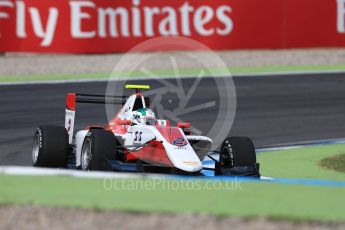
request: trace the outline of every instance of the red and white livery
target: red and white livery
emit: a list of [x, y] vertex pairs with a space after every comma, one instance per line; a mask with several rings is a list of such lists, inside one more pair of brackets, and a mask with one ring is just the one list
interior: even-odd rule
[[[149, 101], [140, 90], [151, 88], [146, 85], [126, 85], [126, 89], [136, 89], [135, 93], [127, 98], [120, 96], [110, 96], [68, 93], [66, 100], [65, 127], [51, 126], [40, 126], [35, 133], [32, 157], [34, 166], [51, 167], [63, 167], [88, 170], [171, 173], [200, 174], [204, 169], [215, 171], [215, 175], [232, 175], [259, 176], [259, 166], [256, 162], [255, 149], [250, 139], [246, 137], [229, 137], [225, 139], [219, 151], [211, 151], [212, 141], [209, 137], [204, 136], [192, 135], [190, 129], [192, 124], [185, 122], [179, 122], [176, 126], [172, 126], [169, 120], [157, 120], [155, 114], [149, 107]], [[93, 126], [74, 132], [76, 109], [78, 103], [119, 103], [123, 105], [119, 112], [104, 126]], [[215, 168], [205, 168], [202, 162], [207, 156], [215, 161]], [[219, 154], [219, 160], [213, 159], [212, 154]]]

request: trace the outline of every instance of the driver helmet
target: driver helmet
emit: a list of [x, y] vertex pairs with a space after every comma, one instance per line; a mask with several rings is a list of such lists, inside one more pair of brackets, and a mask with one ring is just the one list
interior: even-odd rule
[[154, 125], [156, 124], [156, 120], [154, 112], [152, 110], [145, 108], [143, 108], [133, 112], [133, 119], [132, 123], [135, 125], [139, 124], [146, 125]]

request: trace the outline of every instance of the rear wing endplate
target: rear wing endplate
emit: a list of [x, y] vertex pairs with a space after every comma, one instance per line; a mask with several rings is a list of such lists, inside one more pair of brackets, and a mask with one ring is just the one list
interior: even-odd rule
[[65, 123], [65, 127], [68, 133], [69, 139], [69, 144], [72, 144], [73, 140], [74, 124], [75, 118], [76, 104], [79, 103], [100, 104], [124, 104], [126, 101], [126, 96], [103, 95], [85, 94], [84, 94], [68, 93], [66, 99], [66, 104]]

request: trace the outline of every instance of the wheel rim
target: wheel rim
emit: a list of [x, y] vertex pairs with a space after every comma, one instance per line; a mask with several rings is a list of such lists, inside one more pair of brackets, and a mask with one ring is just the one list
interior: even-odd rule
[[83, 170], [89, 170], [89, 165], [92, 157], [91, 148], [91, 143], [90, 139], [86, 139], [83, 145], [82, 151], [82, 155], [81, 164]]
[[222, 166], [227, 167], [233, 167], [234, 165], [233, 155], [232, 148], [229, 146], [224, 146], [221, 151], [220, 158], [220, 162]]
[[36, 164], [38, 158], [39, 152], [39, 136], [37, 133], [34, 138], [32, 153], [32, 161], [33, 165], [37, 165]]

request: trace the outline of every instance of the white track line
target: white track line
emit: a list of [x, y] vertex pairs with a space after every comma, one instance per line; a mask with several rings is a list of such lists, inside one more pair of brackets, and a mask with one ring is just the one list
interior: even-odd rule
[[152, 177], [153, 175], [146, 174], [132, 173], [127, 173], [105, 172], [90, 172], [78, 170], [66, 169], [56, 169], [42, 168], [38, 168], [26, 166], [0, 166], [0, 174], [13, 175], [38, 176], [69, 176], [83, 178], [115, 178], [113, 179], [120, 178], [143, 178]]
[[[318, 71], [300, 71], [278, 72], [256, 73], [239, 73], [231, 74], [232, 77], [261, 77], [282, 76], [293, 76], [297, 75], [308, 76], [315, 74], [340, 74], [345, 73], [345, 70], [322, 70]], [[89, 79], [82, 79], [60, 80], [53, 80], [31, 81], [5, 82], [0, 82], [0, 86], [22, 85], [45, 84], [55, 84], [82, 83], [103, 82], [107, 82], [111, 78], [91, 78]], [[150, 77], [146, 76], [138, 76], [134, 77], [124, 77], [112, 78], [111, 81], [132, 80], [145, 80], [158, 79], [156, 78], [163, 79], [173, 79], [177, 78], [174, 76]], [[181, 75], [178, 77], [185, 78], [192, 78], [196, 77], [196, 74], [189, 74], [187, 75]], [[228, 74], [219, 74], [212, 77], [228, 77]]]
[[295, 149], [305, 147], [309, 147], [322, 145], [333, 144], [345, 144], [345, 139], [343, 138], [336, 138], [334, 139], [317, 140], [313, 141], [314, 140], [309, 141], [295, 142], [290, 143], [278, 144], [277, 145], [260, 148], [257, 149], [257, 152], [276, 151], [279, 150], [284, 150]]
[[[173, 175], [167, 174], [157, 174], [135, 173], [111, 172], [101, 172], [93, 171], [91, 172], [78, 170], [68, 169], [60, 169], [38, 168], [26, 166], [0, 166], [0, 174], [16, 176], [67, 176], [79, 178], [100, 179], [183, 179], [182, 177], [178, 177], [178, 178]], [[265, 180], [270, 180], [275, 179], [270, 177], [261, 176], [260, 179]], [[212, 179], [217, 177], [209, 176], [204, 176], [199, 179]]]

